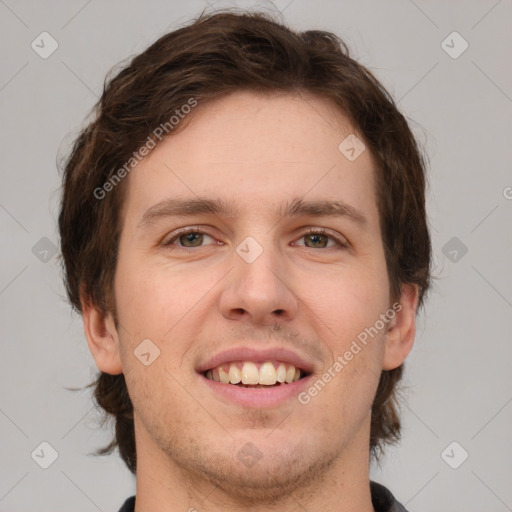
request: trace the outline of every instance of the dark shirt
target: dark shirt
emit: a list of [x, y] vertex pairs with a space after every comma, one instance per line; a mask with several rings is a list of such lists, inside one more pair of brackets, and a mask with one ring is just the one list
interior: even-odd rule
[[[398, 502], [395, 499], [389, 490], [385, 487], [375, 482], [370, 482], [372, 504], [376, 512], [407, 512], [405, 508]], [[126, 500], [119, 512], [134, 512], [135, 502], [135, 495]]]

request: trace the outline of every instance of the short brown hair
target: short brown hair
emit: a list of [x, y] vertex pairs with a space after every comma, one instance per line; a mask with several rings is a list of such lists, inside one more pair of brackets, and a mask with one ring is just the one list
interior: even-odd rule
[[[73, 307], [81, 313], [81, 298], [117, 319], [113, 289], [120, 230], [120, 210], [123, 204], [126, 180], [121, 180], [100, 200], [95, 192], [114, 176], [119, 170], [149, 138], [155, 139], [152, 129], [167, 122], [173, 113], [193, 97], [199, 106], [206, 101], [239, 90], [306, 93], [333, 100], [361, 135], [370, 151], [375, 165], [377, 193], [381, 230], [390, 284], [390, 297], [399, 298], [402, 284], [409, 283], [418, 285], [420, 305], [430, 282], [431, 246], [425, 211], [425, 162], [407, 122], [390, 96], [373, 74], [350, 57], [346, 45], [334, 34], [322, 31], [295, 32], [264, 14], [223, 12], [211, 15], [202, 15], [191, 24], [163, 36], [105, 83], [103, 94], [95, 108], [95, 118], [79, 135], [65, 164], [63, 179], [63, 193], [59, 222], [67, 294]], [[109, 453], [117, 446], [124, 461], [132, 472], [136, 473], [136, 458], [133, 409], [123, 375], [111, 375], [101, 372], [93, 384], [95, 401], [115, 422], [115, 436], [112, 442], [98, 453]], [[373, 456], [386, 443], [399, 440], [400, 424], [396, 396], [396, 385], [402, 375], [403, 365], [395, 369], [382, 372], [372, 411], [370, 446]], [[173, 131], [183, 128], [182, 122]]]

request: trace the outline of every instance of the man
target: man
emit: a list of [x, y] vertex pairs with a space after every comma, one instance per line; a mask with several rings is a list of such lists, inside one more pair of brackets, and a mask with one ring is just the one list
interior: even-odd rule
[[197, 22], [162, 37], [106, 85], [95, 119], [78, 137], [66, 166], [59, 224], [67, 290], [72, 305], [82, 314], [87, 341], [100, 373], [95, 385], [95, 400], [116, 422], [115, 439], [102, 453], [116, 448], [137, 479], [136, 497], [127, 500], [121, 511], [261, 511], [266, 510], [405, 511], [386, 488], [369, 481], [369, 459], [399, 437], [400, 429], [395, 390], [414, 339], [416, 314], [429, 284], [430, 240], [426, 222], [424, 164], [406, 121], [373, 75], [349, 57], [346, 47], [332, 34], [315, 31], [296, 33], [262, 15], [222, 13], [198, 18]]

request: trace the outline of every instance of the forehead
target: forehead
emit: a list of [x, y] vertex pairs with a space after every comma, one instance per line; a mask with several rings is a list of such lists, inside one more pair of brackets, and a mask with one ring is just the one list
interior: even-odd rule
[[237, 214], [251, 213], [265, 216], [271, 202], [281, 209], [283, 201], [299, 198], [343, 200], [349, 204], [357, 204], [371, 215], [376, 212], [372, 161], [369, 151], [364, 151], [352, 162], [340, 148], [341, 143], [358, 133], [332, 101], [317, 97], [291, 93], [263, 95], [243, 91], [230, 94], [197, 107], [182, 129], [160, 143], [130, 174], [125, 210], [128, 219], [138, 223], [146, 210], [155, 204], [173, 196], [184, 198], [211, 197], [237, 203]]

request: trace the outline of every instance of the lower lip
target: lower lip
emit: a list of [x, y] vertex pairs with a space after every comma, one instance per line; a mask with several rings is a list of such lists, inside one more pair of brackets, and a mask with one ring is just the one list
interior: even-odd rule
[[289, 384], [284, 384], [266, 389], [264, 388], [246, 388], [211, 380], [202, 375], [199, 375], [212, 392], [228, 403], [234, 403], [244, 407], [265, 408], [282, 405], [292, 399], [298, 400], [298, 396], [301, 391], [309, 385], [310, 375]]

